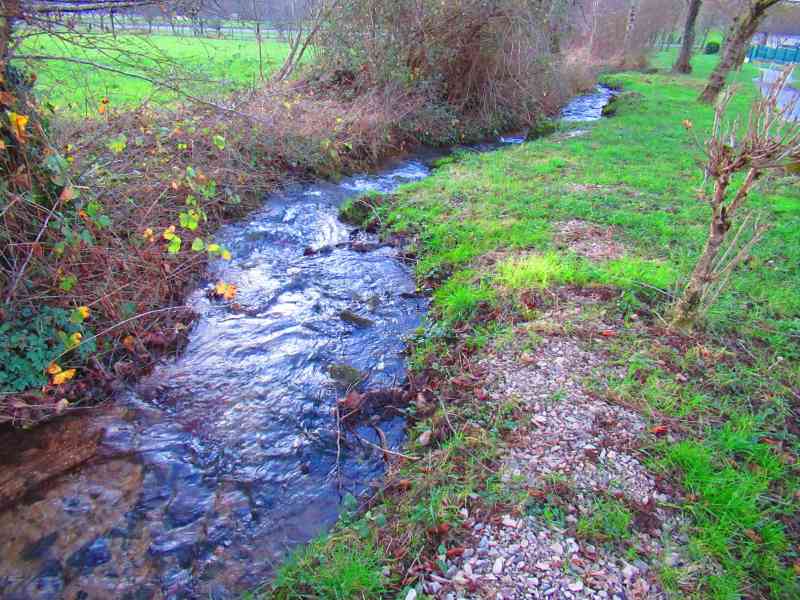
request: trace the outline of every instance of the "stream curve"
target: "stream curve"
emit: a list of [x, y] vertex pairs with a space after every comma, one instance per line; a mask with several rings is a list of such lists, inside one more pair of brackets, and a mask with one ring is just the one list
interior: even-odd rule
[[[337, 220], [338, 208], [346, 199], [368, 190], [390, 192], [400, 185], [427, 177], [434, 153], [396, 161], [376, 174], [348, 177], [339, 182], [291, 186], [267, 198], [264, 207], [241, 222], [224, 227], [216, 237], [233, 252], [231, 262], [212, 264], [207, 278], [188, 301], [199, 316], [182, 355], [162, 362], [149, 377], [125, 392], [112, 404], [86, 417], [102, 434], [95, 458], [43, 487], [0, 515], [0, 587], [3, 599], [93, 598], [229, 598], [264, 581], [292, 548], [308, 541], [336, 522], [345, 494], [359, 495], [381, 477], [384, 466], [381, 454], [368, 444], [339, 444], [333, 408], [344, 391], [335, 376], [337, 368], [358, 371], [363, 388], [392, 387], [405, 381], [404, 341], [421, 323], [428, 301], [416, 295], [412, 271], [398, 257], [395, 250]], [[597, 120], [612, 91], [600, 87], [596, 93], [577, 98], [563, 110], [566, 121]], [[392, 448], [404, 442], [404, 416], [395, 413], [377, 423]], [[238, 286], [235, 304], [209, 299], [208, 290], [219, 280]], [[524, 137], [509, 137], [478, 149], [487, 150], [524, 141]], [[373, 427], [363, 427], [356, 433], [374, 444], [381, 443]]]

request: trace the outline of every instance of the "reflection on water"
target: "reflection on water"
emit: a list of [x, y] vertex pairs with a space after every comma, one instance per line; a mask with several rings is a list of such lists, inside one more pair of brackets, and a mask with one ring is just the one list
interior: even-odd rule
[[[205, 286], [197, 290], [190, 301], [199, 316], [183, 355], [159, 366], [151, 376], [119, 397], [114, 405], [86, 419], [106, 431], [97, 458], [0, 515], [0, 586], [4, 598], [230, 598], [264, 580], [290, 548], [319, 534], [336, 520], [344, 493], [360, 494], [384, 472], [381, 454], [356, 442], [344, 445], [337, 463], [336, 423], [331, 411], [342, 391], [329, 375], [331, 365], [347, 365], [364, 374], [363, 387], [395, 386], [404, 379], [404, 338], [419, 325], [427, 303], [413, 295], [415, 287], [411, 272], [390, 247], [348, 243], [358, 234], [337, 220], [338, 207], [346, 198], [367, 190], [387, 191], [430, 174], [424, 157], [398, 162], [379, 174], [350, 177], [340, 182], [293, 186], [268, 198], [263, 209], [241, 222], [224, 228], [217, 237], [232, 250], [233, 261], [213, 265]], [[579, 98], [564, 110], [565, 120], [597, 120], [611, 92], [603, 87], [594, 95]], [[236, 305], [209, 300], [205, 292], [219, 279], [238, 286]], [[378, 423], [392, 447], [402, 444], [404, 421], [399, 414]], [[358, 435], [379, 444], [375, 430], [365, 426]], [[490, 146], [523, 142], [522, 137], [510, 137]], [[343, 310], [362, 318], [357, 322], [340, 318]]]

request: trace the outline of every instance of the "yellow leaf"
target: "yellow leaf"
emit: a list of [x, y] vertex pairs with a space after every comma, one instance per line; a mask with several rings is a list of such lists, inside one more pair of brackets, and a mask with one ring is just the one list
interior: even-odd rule
[[135, 340], [134, 336], [130, 335], [127, 335], [122, 341], [122, 342], [124, 346], [129, 352], [133, 352], [135, 347]]
[[82, 333], [76, 332], [69, 336], [67, 340], [67, 347], [70, 349], [77, 347], [81, 343], [82, 337]]
[[687, 130], [691, 130], [693, 127], [693, 122], [687, 119], [683, 121], [683, 125]]
[[29, 121], [29, 117], [24, 115], [19, 114], [9, 110], [7, 113], [12, 130], [16, 138], [21, 142], [25, 141], [26, 135], [26, 127]]
[[47, 373], [51, 375], [55, 375], [61, 372], [62, 368], [56, 363], [51, 363], [47, 370]]
[[222, 282], [218, 282], [215, 287], [215, 295], [229, 301], [234, 299], [237, 293], [237, 289], [235, 285]]
[[152, 228], [149, 227], [144, 230], [142, 235], [145, 240], [149, 242], [153, 242], [155, 240], [155, 236], [154, 232]]
[[83, 318], [84, 319], [88, 319], [90, 315], [90, 310], [88, 306], [82, 306], [77, 309]]
[[162, 237], [166, 240], [172, 240], [175, 236], [175, 232], [176, 228], [175, 225], [171, 225], [163, 232]]
[[55, 406], [55, 410], [57, 414], [60, 414], [64, 412], [70, 406], [69, 402], [66, 398], [62, 398]]
[[4, 150], [6, 149], [6, 145], [4, 141], [2, 140], [0, 140], [0, 150]]
[[61, 385], [74, 378], [76, 374], [76, 370], [75, 368], [60, 372], [58, 374], [54, 375], [52, 381], [53, 385]]
[[227, 249], [222, 251], [221, 255], [222, 259], [227, 261], [231, 260], [232, 256], [230, 252]]

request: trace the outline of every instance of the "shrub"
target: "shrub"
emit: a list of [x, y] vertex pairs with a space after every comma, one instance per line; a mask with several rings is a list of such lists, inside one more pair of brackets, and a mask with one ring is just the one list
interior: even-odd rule
[[[0, 323], [0, 362], [4, 366], [0, 371], [0, 389], [5, 391], [20, 392], [32, 388], [42, 387], [48, 383], [47, 371], [51, 364], [72, 350], [70, 339], [77, 334], [82, 338], [89, 338], [91, 334], [82, 323], [77, 323], [66, 310], [49, 307], [44, 307], [35, 313], [29, 308], [23, 309], [17, 317]], [[95, 343], [90, 341], [77, 347], [75, 351], [81, 361], [95, 350]]]
[[321, 27], [316, 48], [323, 72], [344, 74], [353, 87], [359, 90], [397, 84], [424, 94], [432, 104], [450, 106], [457, 116], [481, 121], [487, 129], [505, 129], [535, 124], [543, 112], [556, 109], [570, 92], [560, 81], [559, 37], [561, 33], [561, 11], [555, 10], [555, 3], [526, 0], [443, 2], [436, 0], [345, 0]]
[[712, 41], [707, 43], [704, 50], [705, 54], [710, 55], [718, 54], [721, 48], [720, 42]]

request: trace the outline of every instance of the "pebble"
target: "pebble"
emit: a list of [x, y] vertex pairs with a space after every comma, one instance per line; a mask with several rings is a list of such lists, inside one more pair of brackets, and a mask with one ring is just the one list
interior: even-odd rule
[[622, 574], [626, 581], [630, 582], [638, 573], [637, 569], [633, 565], [627, 564], [622, 570]]
[[492, 572], [496, 575], [500, 575], [503, 571], [505, 559], [502, 557], [498, 557], [495, 561], [492, 568]]
[[503, 517], [502, 524], [507, 527], [514, 528], [516, 528], [518, 525], [517, 521], [516, 521], [508, 515], [507, 515]]

